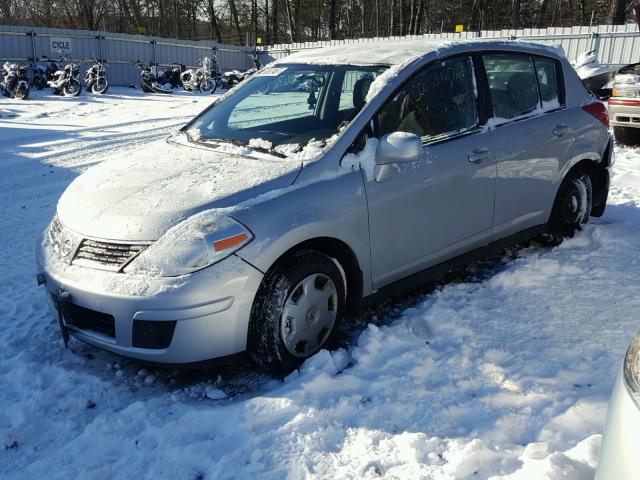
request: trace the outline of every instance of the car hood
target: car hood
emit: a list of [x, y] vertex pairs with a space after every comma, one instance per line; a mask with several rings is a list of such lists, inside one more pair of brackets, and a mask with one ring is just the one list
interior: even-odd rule
[[60, 198], [57, 208], [58, 218], [68, 228], [84, 236], [110, 240], [154, 241], [180, 221], [202, 210], [231, 207], [265, 192], [290, 185], [295, 179], [301, 167], [300, 160], [282, 159], [251, 151], [250, 149], [228, 145], [211, 148], [187, 142], [183, 135], [148, 144], [143, 148], [103, 163], [88, 170], [73, 181]]

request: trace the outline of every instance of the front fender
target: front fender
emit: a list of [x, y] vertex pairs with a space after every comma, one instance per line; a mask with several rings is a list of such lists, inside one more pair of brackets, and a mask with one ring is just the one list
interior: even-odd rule
[[342, 241], [351, 248], [355, 255], [363, 275], [363, 295], [371, 293], [370, 247], [366, 195], [360, 170], [350, 171], [337, 166], [336, 171], [328, 174], [315, 165], [305, 166], [297, 181], [290, 187], [269, 193], [262, 201], [259, 197], [247, 203], [251, 204], [233, 212], [233, 216], [246, 225], [254, 234], [254, 240], [237, 252], [239, 256], [263, 272], [268, 271], [275, 262], [286, 252], [305, 241], [321, 238], [331, 238]]

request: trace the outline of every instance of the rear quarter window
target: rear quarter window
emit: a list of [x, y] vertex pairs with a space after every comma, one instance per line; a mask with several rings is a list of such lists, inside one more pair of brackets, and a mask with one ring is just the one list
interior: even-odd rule
[[561, 77], [559, 71], [559, 65], [555, 60], [541, 57], [533, 57], [540, 93], [542, 109], [545, 111], [549, 111], [557, 109], [561, 107], [563, 102], [560, 95], [560, 86]]

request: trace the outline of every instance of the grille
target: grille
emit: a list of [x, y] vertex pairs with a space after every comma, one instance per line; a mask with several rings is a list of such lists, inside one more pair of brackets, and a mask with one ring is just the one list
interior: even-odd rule
[[69, 304], [64, 316], [67, 323], [81, 330], [92, 330], [110, 337], [115, 338], [115, 321], [113, 316], [86, 308], [73, 304]]
[[97, 264], [107, 269], [118, 270], [139, 253], [146, 248], [147, 244], [136, 244], [116, 243], [92, 240], [88, 239], [83, 239], [78, 248], [74, 259], [74, 263], [83, 263], [88, 262], [92, 264]]

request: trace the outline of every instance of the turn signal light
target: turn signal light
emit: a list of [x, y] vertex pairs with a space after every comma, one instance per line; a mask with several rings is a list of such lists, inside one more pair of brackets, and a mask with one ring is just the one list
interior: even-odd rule
[[214, 250], [217, 252], [231, 248], [232, 248], [244, 242], [248, 239], [247, 233], [242, 233], [235, 235], [222, 239], [218, 240], [213, 243]]

